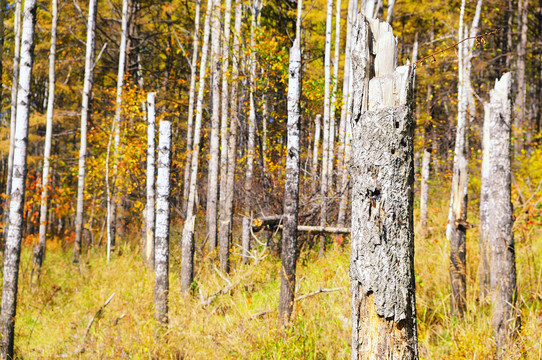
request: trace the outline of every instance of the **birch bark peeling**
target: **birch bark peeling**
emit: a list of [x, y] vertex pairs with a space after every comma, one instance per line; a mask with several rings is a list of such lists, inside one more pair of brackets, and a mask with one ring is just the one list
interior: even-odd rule
[[171, 122], [162, 120], [160, 123], [159, 135], [158, 158], [156, 190], [157, 196], [156, 205], [157, 209], [156, 220], [155, 271], [155, 285], [154, 289], [155, 311], [154, 319], [161, 324], [168, 324], [168, 318], [169, 268], [169, 235], [170, 213], [170, 179], [171, 157]]
[[517, 296], [517, 285], [515, 259], [515, 247], [512, 228], [513, 224], [513, 210], [511, 200], [511, 103], [510, 99], [511, 87], [511, 73], [506, 73], [496, 82], [495, 87], [490, 93], [491, 105], [490, 103], [489, 146], [491, 150], [489, 154], [489, 166], [488, 191], [490, 195], [488, 203], [489, 242], [490, 252], [490, 286], [493, 304], [492, 315], [492, 322], [495, 334], [498, 359], [508, 359], [507, 353], [511, 348], [513, 336], [518, 326], [516, 319], [518, 315], [515, 305]]
[[97, 0], [89, 0], [89, 11], [87, 25], [86, 52], [85, 59], [85, 68], [81, 114], [81, 134], [78, 167], [78, 181], [76, 211], [76, 228], [73, 255], [73, 262], [78, 262], [81, 251], [81, 244], [83, 223], [84, 201], [84, 193], [86, 170], [87, 138], [87, 129], [89, 113], [89, 106], [93, 82], [95, 46], [95, 30], [97, 10]]
[[300, 39], [296, 39], [290, 51], [288, 93], [287, 149], [284, 206], [284, 223], [281, 254], [282, 263], [281, 270], [281, 286], [279, 304], [279, 319], [284, 326], [289, 322], [293, 307], [295, 295], [295, 278], [297, 254], [297, 234], [299, 202], [300, 125], [301, 68], [301, 55], [299, 43]]
[[156, 175], [155, 166], [155, 97], [156, 93], [147, 93], [147, 116], [148, 120], [147, 131], [147, 169], [146, 188], [147, 192], [146, 211], [146, 220], [145, 253], [145, 258], [148, 266], [154, 270], [155, 227], [155, 173]]
[[21, 44], [21, 58], [19, 76], [19, 82], [17, 98], [17, 110], [15, 142], [13, 162], [12, 186], [10, 195], [9, 224], [4, 256], [2, 299], [0, 311], [0, 359], [12, 359], [14, 355], [14, 343], [19, 267], [24, 220], [25, 184], [27, 172], [27, 159], [28, 129], [30, 110], [30, 96], [32, 71], [34, 56], [34, 34], [37, 4], [36, 0], [26, 0], [24, 5]]
[[350, 166], [352, 181], [352, 222], [350, 274], [352, 283], [352, 320], [353, 324], [352, 359], [418, 359], [416, 321], [414, 267], [413, 193], [414, 178], [413, 155], [413, 136], [414, 122], [411, 115], [411, 89], [413, 68], [409, 66], [396, 67], [397, 57], [397, 43], [390, 26], [377, 20], [366, 20], [362, 15], [358, 15], [353, 35], [352, 64], [353, 72], [352, 137], [352, 160]]

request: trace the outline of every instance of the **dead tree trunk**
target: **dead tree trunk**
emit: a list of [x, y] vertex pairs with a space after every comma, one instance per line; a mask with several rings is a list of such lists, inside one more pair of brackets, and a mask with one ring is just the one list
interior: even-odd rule
[[73, 262], [78, 262], [81, 251], [81, 246], [83, 223], [84, 201], [84, 193], [86, 169], [87, 139], [87, 128], [89, 113], [89, 106], [93, 82], [95, 45], [95, 30], [97, 10], [97, 0], [90, 0], [87, 27], [86, 52], [85, 59], [85, 70], [82, 101], [81, 116], [81, 135], [78, 168], [78, 183], [77, 192], [76, 215], [76, 229], [73, 256]]
[[170, 212], [170, 179], [171, 157], [171, 122], [164, 120], [160, 122], [156, 186], [157, 198], [156, 204], [157, 208], [156, 220], [155, 271], [155, 285], [154, 289], [155, 311], [155, 320], [161, 324], [168, 324], [168, 318], [169, 268], [169, 234]]
[[488, 191], [490, 195], [488, 203], [488, 212], [490, 260], [490, 284], [493, 304], [492, 315], [492, 321], [496, 339], [497, 353], [497, 358], [506, 359], [518, 322], [516, 321], [517, 311], [515, 306], [517, 293], [514, 241], [513, 234], [513, 210], [511, 200], [511, 110], [510, 96], [511, 80], [510, 73], [506, 73], [496, 82], [495, 87], [491, 92], [489, 135], [490, 140]]
[[282, 261], [281, 272], [281, 287], [279, 303], [279, 317], [281, 322], [284, 326], [289, 322], [293, 307], [295, 292], [295, 279], [297, 252], [297, 234], [299, 199], [299, 193], [300, 133], [300, 127], [301, 63], [300, 40], [296, 38], [290, 51], [288, 94], [287, 148], [285, 189], [284, 198], [284, 224], [281, 257]]
[[52, 18], [51, 41], [49, 60], [49, 88], [46, 121], [46, 132], [44, 148], [44, 158], [42, 178], [42, 189], [40, 209], [39, 241], [34, 250], [33, 259], [32, 282], [35, 286], [38, 284], [40, 275], [42, 262], [43, 262], [46, 248], [46, 236], [48, 208], [48, 189], [50, 162], [49, 160], [51, 152], [52, 132], [56, 78], [55, 75], [56, 49], [56, 38], [58, 15], [58, 11], [57, 0], [52, 0]]
[[1, 333], [0, 344], [0, 359], [14, 359], [14, 341], [19, 268], [24, 219], [25, 183], [27, 172], [27, 157], [28, 129], [30, 110], [30, 97], [32, 70], [34, 57], [34, 31], [36, 20], [36, 14], [37, 4], [36, 0], [26, 0], [24, 5], [21, 44], [21, 59], [19, 75], [20, 74], [17, 98], [17, 111], [12, 184], [10, 196], [9, 223], [4, 259], [2, 298], [0, 313], [0, 329]]
[[202, 120], [203, 105], [208, 52], [210, 31], [210, 21], [212, 6], [212, 0], [208, 0], [204, 26], [204, 35], [202, 49], [199, 78], [200, 79], [197, 99], [196, 112], [196, 116], [194, 126], [194, 134], [193, 149], [191, 157], [191, 163], [189, 193], [187, 205], [186, 217], [182, 235], [181, 283], [181, 292], [185, 294], [189, 292], [193, 281], [194, 251], [194, 243], [195, 207], [195, 202], [197, 187], [197, 178]]
[[351, 277], [353, 338], [352, 343], [352, 359], [418, 359], [416, 321], [414, 265], [413, 192], [414, 179], [413, 156], [413, 136], [414, 122], [411, 115], [411, 89], [413, 68], [409, 66], [397, 67], [397, 42], [389, 25], [373, 19], [367, 21], [362, 15], [358, 15], [353, 35], [352, 52], [353, 82], [352, 127], [353, 131], [351, 173], [353, 181], [352, 198], [352, 224], [350, 273]]
[[155, 238], [155, 156], [155, 97], [156, 93], [147, 93], [147, 116], [148, 120], [147, 133], [147, 163], [146, 186], [147, 193], [146, 210], [146, 232], [144, 241], [145, 247], [145, 259], [148, 266], [154, 270]]
[[525, 132], [525, 109], [526, 87], [525, 75], [526, 53], [528, 29], [528, 0], [518, 0], [518, 33], [520, 34], [517, 46], [517, 93], [515, 105], [514, 107], [516, 110], [514, 125], [516, 133], [515, 134], [516, 139], [515, 154], [518, 155], [523, 147]]
[[490, 103], [484, 103], [484, 120], [483, 127], [482, 150], [481, 180], [480, 199], [480, 203], [479, 207], [480, 215], [479, 225], [480, 237], [479, 242], [480, 258], [478, 275], [479, 279], [479, 292], [480, 300], [484, 301], [489, 294], [490, 286], [489, 249], [489, 225], [488, 221], [489, 203], [489, 190], [488, 183], [489, 179], [490, 137], [490, 120], [491, 112]]

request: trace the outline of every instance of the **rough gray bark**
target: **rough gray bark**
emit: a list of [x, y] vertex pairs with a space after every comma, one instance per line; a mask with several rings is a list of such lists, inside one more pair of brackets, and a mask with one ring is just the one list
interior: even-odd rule
[[181, 292], [185, 294], [190, 290], [193, 281], [194, 253], [194, 245], [195, 207], [195, 203], [197, 187], [197, 178], [200, 143], [205, 82], [210, 31], [210, 21], [212, 6], [212, 0], [208, 0], [206, 14], [204, 22], [204, 33], [201, 58], [199, 78], [200, 79], [196, 106], [196, 116], [194, 126], [194, 134], [193, 149], [191, 157], [190, 183], [185, 222], [183, 229], [182, 237], [181, 282]]
[[27, 172], [27, 157], [28, 129], [30, 110], [30, 94], [32, 71], [34, 56], [34, 31], [36, 20], [36, 14], [37, 4], [36, 0], [26, 0], [24, 5], [21, 44], [21, 58], [17, 99], [17, 111], [15, 141], [13, 164], [12, 186], [10, 195], [9, 222], [7, 239], [5, 247], [3, 277], [2, 299], [0, 313], [0, 329], [1, 333], [0, 346], [0, 359], [12, 359], [14, 355], [14, 341], [18, 283], [20, 257], [23, 228], [23, 220], [25, 193], [25, 183]]
[[191, 66], [191, 73], [189, 93], [187, 128], [187, 134], [186, 157], [183, 180], [183, 211], [186, 216], [187, 205], [189, 193], [190, 172], [191, 158], [193, 146], [193, 141], [194, 105], [195, 99], [196, 79], [198, 52], [199, 41], [198, 43], [199, 34], [200, 14], [201, 0], [195, 0], [195, 7], [193, 41], [193, 48]]
[[81, 252], [81, 244], [83, 223], [84, 201], [84, 193], [86, 169], [87, 139], [87, 128], [89, 113], [89, 106], [93, 82], [95, 46], [95, 32], [97, 9], [97, 0], [89, 0], [89, 11], [87, 25], [87, 31], [84, 79], [81, 114], [81, 135], [78, 168], [78, 181], [77, 192], [76, 215], [76, 228], [73, 255], [73, 261], [78, 263]]
[[4, 221], [4, 242], [7, 242], [7, 229], [9, 222], [9, 211], [10, 197], [12, 185], [13, 164], [13, 160], [15, 144], [16, 120], [17, 106], [17, 96], [19, 76], [20, 39], [20, 35], [21, 0], [15, 0], [14, 27], [14, 51], [12, 75], [11, 102], [10, 123], [10, 144], [8, 156], [8, 173], [6, 184], [6, 197], [4, 205], [5, 212]]
[[295, 279], [297, 252], [297, 234], [299, 202], [299, 187], [300, 139], [300, 107], [301, 85], [301, 56], [299, 39], [295, 39], [290, 52], [289, 71], [288, 94], [287, 148], [285, 188], [284, 197], [284, 223], [281, 256], [282, 263], [281, 270], [281, 287], [279, 303], [279, 317], [281, 322], [284, 326], [289, 322], [293, 307], [295, 295]]
[[46, 234], [48, 209], [47, 205], [50, 162], [52, 132], [56, 78], [55, 73], [56, 49], [56, 37], [58, 17], [58, 11], [57, 0], [52, 0], [52, 18], [51, 41], [49, 59], [49, 88], [46, 121], [46, 132], [44, 148], [44, 158], [42, 178], [42, 188], [40, 208], [39, 240], [34, 249], [33, 257], [32, 280], [32, 284], [37, 285], [39, 280], [42, 262], [43, 262], [46, 248]]
[[362, 15], [358, 15], [352, 42], [353, 96], [351, 127], [353, 131], [351, 173], [353, 181], [352, 190], [352, 223], [350, 273], [352, 284], [352, 321], [353, 325], [352, 359], [418, 359], [416, 320], [414, 268], [413, 191], [414, 179], [413, 156], [413, 130], [415, 124], [411, 115], [411, 91], [413, 68], [409, 66], [397, 67], [397, 42], [389, 25], [376, 20], [366, 20]]
[[490, 195], [488, 203], [488, 217], [489, 229], [488, 233], [490, 254], [490, 285], [493, 305], [492, 314], [492, 322], [495, 334], [497, 350], [497, 359], [508, 359], [507, 353], [510, 349], [512, 340], [518, 324], [516, 320], [518, 315], [515, 307], [517, 292], [514, 240], [513, 235], [513, 210], [511, 200], [511, 103], [510, 99], [511, 77], [510, 73], [506, 73], [496, 82], [495, 87], [490, 94], [491, 101], [490, 105], [489, 146], [491, 150], [489, 154], [488, 185], [488, 191]]
[[[467, 194], [469, 173], [468, 168], [468, 160], [467, 131], [468, 123], [467, 114], [468, 100], [471, 92], [470, 81], [472, 50], [474, 39], [458, 44], [458, 115], [453, 168], [451, 197], [446, 235], [450, 243], [450, 265], [451, 295], [451, 315], [462, 317], [466, 309], [466, 251], [467, 207], [468, 199]], [[473, 21], [470, 36], [476, 35], [481, 11], [481, 0], [478, 0], [476, 11]], [[459, 28], [459, 40], [469, 33], [462, 28], [466, 1], [462, 0]]]
[[211, 125], [209, 153], [207, 197], [206, 218], [207, 239], [210, 252], [214, 251], [217, 245], [217, 214], [218, 196], [219, 174], [219, 139], [220, 117], [220, 70], [219, 66], [220, 62], [220, 38], [221, 34], [220, 19], [220, 0], [213, 0], [212, 6], [211, 25], [211, 91], [212, 106]]
[[221, 267], [222, 271], [229, 272], [229, 264], [230, 236], [232, 228], [233, 207], [236, 163], [238, 123], [238, 94], [239, 58], [242, 11], [242, 2], [237, 0], [235, 10], [235, 17], [232, 64], [232, 85], [230, 103], [231, 108], [230, 113], [230, 126], [227, 155], [228, 154], [225, 194], [221, 194], [219, 226], [219, 244], [220, 250], [219, 254]]
[[155, 97], [156, 93], [147, 93], [147, 117], [148, 121], [147, 132], [147, 161], [146, 184], [147, 195], [146, 198], [146, 232], [144, 241], [145, 247], [144, 251], [146, 262], [151, 269], [154, 269], [155, 237], [155, 161]]
[[517, 46], [517, 94], [515, 98], [515, 105], [514, 107], [516, 110], [514, 122], [516, 143], [515, 149], [515, 154], [518, 155], [523, 147], [525, 132], [525, 111], [526, 83], [525, 79], [526, 61], [526, 51], [528, 31], [528, 0], [518, 0], [518, 26], [519, 40]]
[[480, 199], [479, 209], [480, 213], [479, 227], [480, 231], [479, 248], [480, 252], [479, 273], [479, 294], [481, 301], [484, 301], [489, 294], [490, 286], [489, 249], [489, 225], [488, 221], [489, 201], [489, 189], [488, 185], [489, 177], [490, 137], [490, 103], [484, 103], [484, 120], [483, 127], [482, 150], [481, 180]]
[[157, 196], [156, 203], [156, 232], [155, 255], [155, 285], [154, 290], [155, 312], [154, 319], [161, 324], [168, 324], [168, 318], [169, 268], [169, 234], [170, 212], [170, 179], [171, 157], [171, 122], [163, 120], [160, 123], [158, 153], [156, 191]]
[[318, 167], [319, 147], [321, 127], [321, 116], [319, 113], [315, 118], [315, 132], [313, 146], [312, 165], [312, 169], [311, 171], [312, 179], [311, 187], [313, 195], [317, 190]]

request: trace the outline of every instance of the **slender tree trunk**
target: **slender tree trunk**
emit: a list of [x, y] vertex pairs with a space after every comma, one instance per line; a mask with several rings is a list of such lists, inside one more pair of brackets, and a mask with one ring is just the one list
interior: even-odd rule
[[321, 117], [322, 117], [319, 113], [315, 118], [315, 131], [313, 147], [312, 164], [312, 171], [311, 169], [312, 180], [311, 185], [312, 193], [315, 194], [317, 189], [318, 167], [319, 147], [321, 128]]
[[480, 209], [480, 237], [479, 242], [480, 258], [478, 274], [479, 275], [480, 299], [483, 302], [489, 294], [490, 286], [489, 249], [489, 225], [488, 221], [489, 203], [489, 189], [488, 185], [489, 177], [490, 137], [490, 120], [491, 112], [490, 103], [484, 103], [484, 118], [483, 127], [482, 150], [481, 182], [479, 211]]
[[154, 269], [155, 255], [155, 172], [155, 99], [156, 93], [152, 92], [147, 94], [147, 116], [148, 120], [147, 133], [147, 167], [146, 188], [147, 192], [146, 211], [146, 231], [144, 245], [145, 243], [145, 258], [148, 265], [151, 269]]
[[210, 30], [210, 22], [212, 6], [212, 0], [208, 0], [206, 14], [204, 22], [204, 35], [202, 49], [199, 78], [199, 86], [196, 107], [196, 116], [194, 126], [194, 134], [193, 149], [191, 157], [190, 184], [185, 223], [183, 228], [182, 239], [181, 280], [181, 292], [187, 294], [191, 288], [193, 280], [194, 254], [194, 231], [196, 214], [195, 203], [197, 188], [197, 178], [202, 120], [203, 105], [207, 64]]
[[525, 113], [526, 83], [525, 74], [526, 52], [528, 29], [528, 0], [518, 0], [518, 26], [519, 40], [517, 46], [517, 92], [515, 105], [514, 107], [516, 110], [514, 122], [516, 143], [515, 150], [515, 156], [519, 155], [524, 144], [525, 130]]
[[328, 149], [328, 183], [327, 188], [333, 193], [334, 159], [335, 132], [336, 134], [335, 120], [336, 100], [338, 85], [339, 64], [340, 46], [340, 36], [341, 28], [340, 24], [341, 20], [341, 0], [336, 0], [335, 39], [333, 68], [334, 66], [333, 75], [333, 87], [331, 95], [330, 112], [329, 142]]
[[158, 153], [156, 191], [157, 195], [156, 204], [157, 211], [156, 218], [155, 271], [155, 285], [154, 289], [155, 311], [154, 319], [161, 324], [168, 324], [169, 269], [169, 235], [170, 213], [170, 180], [171, 158], [171, 122], [163, 120], [160, 123]]
[[250, 214], [252, 206], [252, 185], [253, 169], [255, 141], [256, 121], [255, 99], [256, 65], [255, 38], [256, 21], [260, 7], [260, 0], [253, 0], [252, 9], [252, 15], [250, 35], [251, 54], [250, 59], [250, 80], [249, 103], [248, 131], [247, 158], [245, 178], [245, 213], [242, 222], [242, 237], [243, 263], [247, 264], [249, 259], [250, 243]]
[[[354, 32], [352, 59], [354, 86], [351, 123], [353, 131], [351, 172], [353, 181], [352, 200], [352, 235], [350, 271], [352, 283], [352, 359], [418, 359], [416, 321], [414, 265], [413, 192], [414, 179], [413, 156], [413, 133], [415, 123], [411, 115], [411, 102], [413, 67], [407, 66], [396, 67], [397, 59], [397, 42], [389, 25], [373, 19], [367, 20], [359, 15]], [[373, 61], [370, 49], [377, 50]]]
[[9, 224], [4, 260], [2, 298], [0, 313], [0, 329], [1, 333], [0, 346], [0, 359], [14, 359], [14, 342], [19, 268], [22, 236], [25, 193], [25, 183], [27, 171], [27, 157], [28, 129], [30, 110], [30, 92], [33, 62], [34, 58], [34, 31], [36, 20], [36, 13], [37, 5], [36, 0], [26, 0], [24, 6], [23, 17], [20, 73], [17, 100], [17, 111], [15, 141], [13, 161], [13, 169], [12, 186], [10, 195]]
[[128, 0], [123, 0], [121, 28], [121, 38], [119, 52], [119, 61], [117, 83], [115, 117], [113, 122], [114, 140], [113, 169], [112, 189], [110, 198], [108, 196], [108, 226], [109, 230], [108, 245], [108, 260], [110, 256], [110, 251], [114, 251], [116, 244], [117, 212], [117, 182], [120, 147], [120, 131], [122, 111], [122, 97], [126, 59], [127, 28], [128, 26]]
[[218, 196], [219, 174], [219, 139], [220, 117], [220, 70], [219, 66], [220, 62], [220, 38], [221, 34], [220, 19], [220, 0], [213, 0], [211, 22], [211, 89], [212, 107], [211, 124], [210, 143], [209, 152], [210, 156], [208, 168], [208, 178], [207, 197], [206, 220], [207, 238], [210, 252], [214, 251], [217, 245], [217, 210]]
[[425, 238], [427, 234], [428, 218], [428, 196], [429, 184], [428, 184], [430, 173], [431, 154], [430, 131], [432, 126], [433, 112], [433, 89], [432, 85], [428, 85], [427, 90], [427, 106], [426, 111], [429, 119], [424, 127], [424, 143], [422, 161], [420, 195], [420, 222], [422, 229], [422, 234]]
[[515, 305], [517, 296], [517, 289], [514, 242], [512, 227], [513, 227], [513, 209], [511, 201], [511, 104], [510, 100], [511, 78], [510, 73], [506, 73], [495, 83], [495, 89], [491, 91], [489, 134], [489, 164], [487, 184], [489, 196], [487, 213], [490, 265], [490, 285], [493, 305], [492, 314], [492, 321], [496, 339], [497, 359], [508, 359], [507, 355], [512, 345], [512, 339], [519, 323], [516, 319], [518, 315]]
[[86, 165], [87, 143], [87, 128], [89, 113], [89, 105], [92, 91], [94, 67], [95, 43], [95, 32], [97, 9], [97, 0], [89, 0], [89, 10], [87, 26], [86, 52], [85, 59], [85, 68], [81, 114], [81, 139], [78, 166], [78, 181], [77, 192], [76, 215], [76, 225], [75, 240], [73, 254], [73, 262], [78, 262], [81, 251], [81, 246], [83, 223], [84, 201], [84, 196]]
[[290, 51], [288, 94], [287, 148], [285, 189], [284, 196], [284, 221], [281, 256], [282, 261], [281, 272], [281, 286], [279, 304], [279, 317], [281, 322], [284, 326], [289, 322], [293, 308], [295, 293], [295, 279], [297, 252], [297, 232], [299, 204], [300, 126], [300, 118], [301, 114], [300, 107], [301, 85], [301, 62], [300, 39], [296, 39]]
[[[470, 76], [473, 39], [458, 45], [459, 62], [458, 71], [459, 75], [458, 82], [458, 119], [456, 135], [452, 182], [451, 198], [446, 235], [450, 243], [450, 275], [452, 292], [451, 297], [451, 311], [453, 315], [462, 317], [466, 309], [466, 252], [467, 206], [468, 200], [467, 195], [469, 172], [468, 174], [467, 117], [467, 110], [470, 88]], [[476, 11], [470, 36], [476, 35], [481, 9], [481, 0], [478, 0]], [[463, 30], [463, 21], [466, 1], [462, 1], [459, 29], [459, 40], [469, 33]]]
[[[333, 0], [327, 0], [327, 8], [325, 42], [324, 65], [325, 80], [324, 85], [324, 104], [323, 127], [323, 148], [320, 190], [322, 200], [321, 201], [320, 226], [326, 226], [327, 218], [327, 209], [328, 187], [329, 151], [330, 129], [331, 116], [330, 111], [330, 92], [331, 70], [331, 36], [332, 22]], [[319, 250], [319, 257], [323, 256], [325, 244], [326, 236], [323, 234], [320, 235]]]
[[51, 152], [52, 131], [55, 93], [55, 85], [56, 81], [55, 72], [56, 50], [56, 37], [58, 17], [58, 11], [57, 0], [52, 0], [52, 18], [51, 41], [49, 60], [49, 89], [46, 122], [46, 132], [44, 148], [44, 158], [42, 178], [42, 188], [40, 210], [39, 241], [34, 250], [33, 259], [32, 284], [37, 285], [39, 280], [42, 262], [43, 262], [46, 248], [46, 238], [48, 205], [48, 194], [49, 172], [50, 164], [49, 160]]
[[189, 101], [187, 125], [187, 137], [186, 158], [184, 171], [183, 192], [183, 211], [186, 216], [187, 205], [189, 193], [190, 171], [191, 159], [193, 147], [193, 117], [195, 97], [197, 64], [198, 52], [198, 43], [200, 19], [200, 14], [201, 0], [195, 0], [195, 17], [194, 21], [195, 23], [193, 37], [193, 49], [191, 65], [191, 73], [189, 93]]
[[392, 25], [393, 17], [393, 11], [395, 3], [395, 0], [389, 0], [388, 3], [387, 14], [386, 18], [386, 22]]
[[7, 238], [9, 221], [9, 213], [10, 197], [12, 185], [13, 165], [13, 160], [15, 144], [16, 123], [17, 105], [17, 96], [19, 77], [19, 64], [20, 50], [21, 28], [20, 24], [21, 12], [21, 0], [15, 0], [14, 27], [14, 51], [12, 75], [11, 102], [10, 125], [10, 144], [8, 158], [8, 175], [6, 183], [6, 195], [4, 207], [5, 211], [4, 222], [4, 243], [7, 242]]

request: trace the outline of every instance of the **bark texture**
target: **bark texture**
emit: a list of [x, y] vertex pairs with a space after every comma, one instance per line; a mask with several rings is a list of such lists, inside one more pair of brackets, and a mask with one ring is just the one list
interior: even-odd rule
[[30, 110], [30, 91], [34, 53], [34, 31], [36, 20], [36, 12], [37, 4], [36, 0], [26, 0], [24, 4], [21, 44], [21, 58], [17, 99], [17, 111], [12, 181], [12, 186], [10, 196], [9, 223], [7, 239], [5, 247], [3, 277], [2, 299], [0, 313], [0, 329], [1, 333], [0, 344], [0, 359], [12, 359], [14, 355], [14, 341], [18, 283], [20, 257], [23, 228], [23, 219], [25, 195], [25, 183], [27, 172], [27, 159], [28, 129]]
[[285, 188], [284, 197], [284, 222], [281, 257], [282, 261], [281, 272], [281, 286], [279, 304], [279, 317], [283, 325], [288, 324], [292, 312], [295, 294], [295, 278], [297, 254], [297, 233], [299, 201], [300, 125], [301, 67], [301, 54], [299, 44], [300, 39], [296, 39], [290, 51], [288, 94], [287, 148]]
[[76, 227], [75, 240], [73, 254], [73, 261], [78, 263], [81, 252], [81, 246], [83, 223], [84, 201], [84, 193], [86, 169], [87, 139], [87, 129], [89, 113], [89, 106], [93, 82], [95, 45], [95, 31], [97, 11], [97, 0], [90, 0], [87, 27], [86, 52], [85, 59], [85, 69], [83, 89], [81, 116], [81, 135], [78, 168], [78, 183], [77, 192], [76, 215]]
[[155, 270], [155, 285], [154, 289], [155, 311], [154, 320], [162, 324], [167, 324], [168, 320], [169, 267], [169, 234], [170, 212], [170, 179], [171, 157], [171, 122], [162, 120], [160, 123], [159, 135], [158, 158], [156, 190], [157, 195], [156, 204], [157, 209], [156, 220]]
[[480, 231], [479, 248], [480, 252], [479, 273], [479, 296], [483, 302], [489, 294], [490, 286], [489, 249], [489, 225], [488, 221], [489, 201], [489, 189], [488, 185], [489, 177], [489, 164], [490, 150], [489, 146], [490, 134], [490, 119], [491, 113], [490, 103], [484, 103], [484, 119], [483, 128], [482, 151], [481, 179], [480, 200], [479, 210], [480, 214], [479, 227]]
[[352, 65], [353, 69], [352, 140], [352, 161], [350, 167], [352, 178], [352, 222], [350, 274], [352, 282], [352, 320], [353, 326], [352, 359], [414, 359], [418, 358], [415, 301], [414, 258], [413, 199], [414, 169], [413, 164], [413, 136], [414, 122], [411, 115], [411, 91], [413, 68], [408, 66], [397, 67], [397, 42], [389, 25], [376, 20], [367, 20], [359, 14], [353, 36]]
[[33, 285], [37, 285], [40, 275], [42, 263], [44, 259], [46, 247], [47, 213], [48, 215], [48, 188], [50, 164], [49, 160], [51, 153], [52, 132], [56, 78], [55, 75], [56, 49], [56, 37], [58, 17], [58, 9], [57, 0], [52, 0], [52, 18], [51, 41], [49, 60], [49, 88], [46, 121], [46, 132], [44, 148], [44, 158], [42, 178], [42, 188], [40, 208], [39, 240], [34, 249], [33, 257], [32, 280]]
[[506, 73], [496, 82], [495, 87], [490, 94], [491, 102], [490, 106], [489, 145], [491, 151], [489, 155], [489, 166], [488, 191], [490, 195], [488, 203], [488, 217], [489, 229], [488, 233], [490, 250], [490, 285], [493, 305], [492, 314], [492, 322], [495, 334], [497, 350], [497, 359], [508, 359], [507, 353], [510, 349], [515, 331], [518, 324], [516, 307], [517, 287], [515, 259], [515, 248], [512, 228], [513, 224], [513, 210], [511, 200], [511, 107], [510, 99], [511, 77], [510, 73]]
[[154, 269], [155, 231], [155, 173], [156, 175], [155, 166], [155, 97], [156, 93], [149, 93], [147, 96], [147, 116], [148, 120], [147, 133], [147, 157], [146, 188], [147, 192], [146, 209], [146, 221], [145, 248], [144, 250], [146, 262], [151, 269]]

